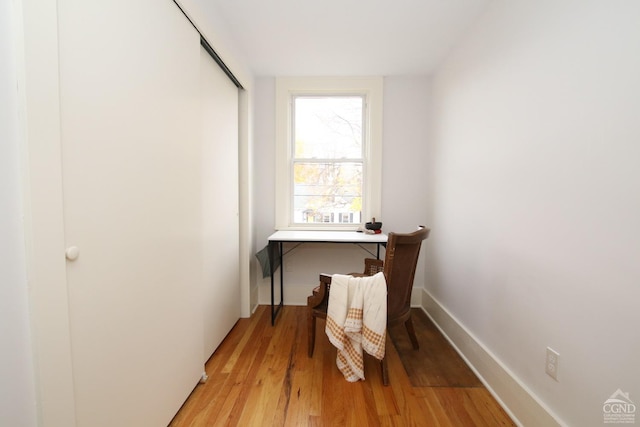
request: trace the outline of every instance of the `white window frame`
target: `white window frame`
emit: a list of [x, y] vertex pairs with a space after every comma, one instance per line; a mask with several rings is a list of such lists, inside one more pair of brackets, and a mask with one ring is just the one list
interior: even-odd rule
[[[383, 77], [287, 77], [276, 79], [276, 150], [275, 229], [283, 230], [356, 230], [373, 217], [381, 218], [382, 148], [383, 93]], [[363, 169], [363, 202], [361, 224], [325, 223], [294, 224], [292, 216], [292, 203], [293, 183], [292, 169], [293, 147], [292, 140], [293, 124], [291, 120], [292, 96], [317, 95], [321, 96], [342, 95], [361, 95], [365, 98], [366, 126], [364, 130], [363, 153], [364, 162]]]

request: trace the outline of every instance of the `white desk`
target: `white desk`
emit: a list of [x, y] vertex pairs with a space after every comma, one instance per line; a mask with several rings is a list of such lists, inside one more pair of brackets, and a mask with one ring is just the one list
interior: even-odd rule
[[[377, 252], [376, 257], [380, 258], [380, 246], [386, 245], [387, 239], [387, 235], [383, 233], [379, 234], [370, 234], [361, 232], [349, 231], [325, 231], [293, 230], [279, 230], [274, 233], [268, 238], [269, 246], [269, 255], [271, 279], [271, 313], [272, 325], [274, 325], [276, 316], [283, 305], [283, 285], [284, 281], [283, 272], [283, 243], [340, 243], [363, 244], [377, 244]], [[274, 275], [278, 261], [280, 265], [280, 301], [276, 310], [274, 298]]]

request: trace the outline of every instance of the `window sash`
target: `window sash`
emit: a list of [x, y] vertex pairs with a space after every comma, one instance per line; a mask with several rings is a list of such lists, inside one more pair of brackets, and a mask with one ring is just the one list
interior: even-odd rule
[[[367, 99], [366, 94], [359, 93], [347, 94], [328, 94], [319, 95], [315, 94], [291, 94], [291, 136], [292, 152], [295, 158], [299, 159], [303, 158], [310, 159], [321, 157], [328, 158], [324, 156], [313, 155], [314, 149], [324, 145], [332, 146], [339, 154], [329, 158], [333, 159], [350, 158], [364, 159], [367, 140], [366, 134], [367, 122]], [[316, 113], [326, 113], [323, 117], [311, 118], [303, 113], [298, 118], [298, 101], [313, 101], [325, 101], [317, 105]], [[348, 130], [354, 133], [350, 125], [360, 126], [355, 138], [360, 150], [343, 148], [340, 142], [336, 144], [335, 141], [340, 141], [348, 145], [354, 136], [349, 137], [344, 135], [340, 135], [339, 129], [346, 132], [344, 123], [349, 123]], [[307, 129], [298, 126], [299, 121], [304, 125], [317, 128], [317, 132], [325, 138], [315, 134], [311, 136], [303, 134], [299, 135], [298, 130]], [[299, 154], [298, 147], [298, 137], [306, 137], [309, 149], [312, 153], [303, 152]], [[323, 110], [324, 103], [338, 102], [347, 101], [339, 109]], [[359, 116], [349, 115], [348, 107], [359, 109]], [[357, 100], [359, 105], [349, 105], [349, 101]], [[342, 115], [330, 117], [336, 110]], [[332, 123], [333, 129], [328, 129]], [[325, 140], [318, 141], [317, 137]], [[302, 145], [304, 140], [300, 141]], [[309, 105], [305, 106], [310, 109]], [[352, 155], [357, 153], [357, 156]]]

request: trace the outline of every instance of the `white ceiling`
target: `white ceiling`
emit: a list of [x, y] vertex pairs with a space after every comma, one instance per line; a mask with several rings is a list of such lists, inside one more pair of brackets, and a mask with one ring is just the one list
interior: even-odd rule
[[257, 76], [314, 75], [420, 75], [430, 73], [454, 43], [492, 0], [227, 0], [210, 0], [224, 22], [237, 47], [243, 52], [252, 70]]

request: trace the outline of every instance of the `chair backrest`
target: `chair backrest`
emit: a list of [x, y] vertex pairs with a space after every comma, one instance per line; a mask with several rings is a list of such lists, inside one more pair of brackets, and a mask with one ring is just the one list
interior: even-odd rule
[[428, 237], [430, 229], [420, 226], [419, 229], [411, 233], [396, 233], [392, 232], [388, 234], [388, 238], [384, 264], [384, 273], [388, 289], [387, 315], [388, 323], [398, 319], [403, 318], [409, 315], [411, 302], [411, 294], [417, 263], [422, 241]]

